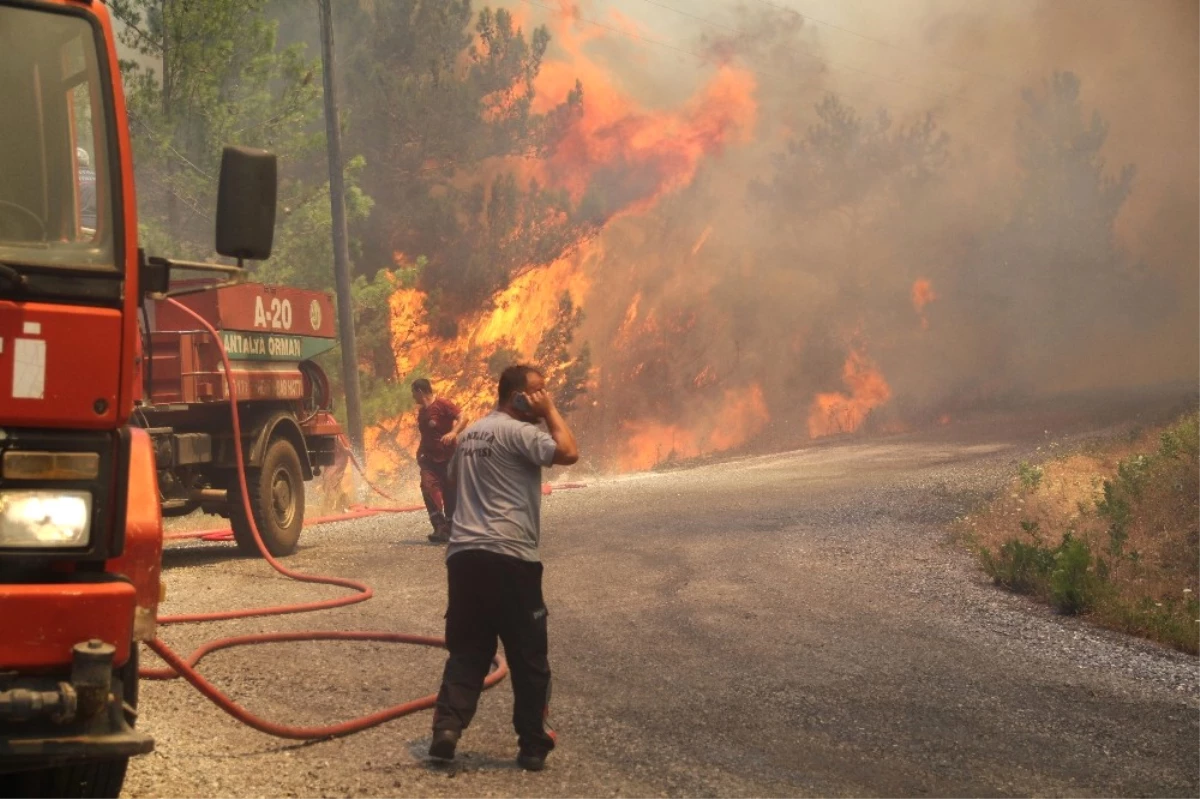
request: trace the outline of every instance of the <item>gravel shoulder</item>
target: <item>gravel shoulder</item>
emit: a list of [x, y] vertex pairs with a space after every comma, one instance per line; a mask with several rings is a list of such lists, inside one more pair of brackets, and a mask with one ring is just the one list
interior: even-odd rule
[[[226, 717], [183, 682], [143, 684], [141, 725], [157, 738], [157, 751], [130, 764], [126, 796], [406, 796], [1113, 795], [1194, 796], [1199, 794], [1200, 676], [1195, 658], [1092, 627], [993, 588], [947, 533], [949, 523], [1005, 483], [1019, 461], [1088, 430], [1046, 430], [1042, 419], [1013, 425], [975, 424], [869, 442], [836, 442], [800, 451], [669, 472], [590, 481], [587, 490], [556, 492], [544, 502], [544, 552], [554, 675], [554, 722], [562, 741], [541, 775], [516, 769], [509, 683], [486, 693], [454, 767], [427, 764], [429, 714], [418, 714], [348, 738], [299, 745], [258, 734]], [[408, 514], [335, 524], [307, 531], [289, 567], [364, 579], [377, 589], [371, 602], [318, 614], [164, 628], [161, 635], [180, 652], [222, 635], [281, 629], [377, 629], [440, 635], [445, 594], [441, 549], [425, 543], [425, 519]], [[304, 724], [337, 721], [436, 690], [443, 658], [439, 651], [390, 644], [280, 644], [221, 652], [204, 661], [201, 670], [222, 688], [268, 718]], [[283, 581], [257, 560], [237, 559], [228, 546], [188, 543], [166, 552], [167, 614], [336, 596], [338, 590]]]

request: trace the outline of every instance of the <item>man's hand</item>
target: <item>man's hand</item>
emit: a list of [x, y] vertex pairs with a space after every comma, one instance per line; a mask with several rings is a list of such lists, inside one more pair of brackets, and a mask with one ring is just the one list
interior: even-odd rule
[[443, 445], [448, 446], [454, 444], [457, 438], [457, 432], [452, 431], [442, 436], [440, 440]]
[[577, 462], [579, 458], [578, 447], [573, 433], [554, 404], [552, 396], [543, 389], [528, 395], [532, 413], [545, 420], [548, 430], [556, 445], [553, 461], [554, 465], [571, 465]]
[[555, 407], [552, 396], [545, 389], [527, 394], [531, 413], [536, 416], [543, 419], [548, 418]]

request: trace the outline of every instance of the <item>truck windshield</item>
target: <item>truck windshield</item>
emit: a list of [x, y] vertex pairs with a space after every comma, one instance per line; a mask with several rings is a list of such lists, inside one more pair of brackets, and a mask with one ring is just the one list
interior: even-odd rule
[[96, 270], [117, 270], [113, 241], [116, 223], [110, 174], [107, 116], [108, 103], [98, 62], [97, 35], [92, 23], [83, 16], [46, 10], [0, 6], [0, 262], [18, 270], [27, 265]]

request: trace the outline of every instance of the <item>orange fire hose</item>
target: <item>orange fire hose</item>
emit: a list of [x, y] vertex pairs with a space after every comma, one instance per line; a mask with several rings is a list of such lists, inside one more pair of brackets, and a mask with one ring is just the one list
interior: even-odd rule
[[[354, 719], [325, 726], [307, 727], [291, 726], [268, 721], [241, 707], [202, 676], [195, 668], [203, 657], [217, 650], [246, 645], [305, 640], [348, 640], [399, 643], [444, 647], [444, 639], [385, 631], [343, 631], [333, 630], [242, 635], [214, 640], [198, 648], [185, 659], [157, 637], [147, 645], [168, 664], [168, 668], [139, 670], [142, 678], [164, 680], [182, 677], [225, 712], [258, 731], [281, 738], [305, 740], [345, 736], [433, 706], [437, 697], [433, 694]], [[261, 555], [279, 573], [294, 580], [349, 588], [357, 593], [342, 598], [305, 603], [220, 612], [159, 617], [159, 623], [165, 625], [307, 612], [351, 605], [371, 599], [373, 591], [367, 584], [344, 578], [306, 574], [286, 568], [267, 551], [253, 517], [245, 473], [236, 387], [229, 358], [220, 338], [211, 324], [183, 304], [169, 298], [172, 304], [197, 320], [212, 336], [221, 355], [231, 406], [237, 472], [245, 514]], [[505, 677], [509, 668], [502, 656], [497, 654], [494, 667], [485, 680], [484, 689], [492, 687]], [[388, 511], [376, 509], [364, 510], [349, 518], [358, 518]], [[195, 537], [210, 537], [215, 531], [208, 531]]]

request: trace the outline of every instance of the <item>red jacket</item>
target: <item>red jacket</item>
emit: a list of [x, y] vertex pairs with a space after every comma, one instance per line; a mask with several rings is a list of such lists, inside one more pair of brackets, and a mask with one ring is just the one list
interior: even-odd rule
[[448, 462], [454, 451], [455, 445], [443, 445], [440, 438], [450, 432], [462, 411], [451, 401], [438, 397], [428, 407], [421, 408], [418, 413], [418, 423], [421, 439], [417, 454], [419, 460], [424, 458], [433, 462], [442, 463]]

